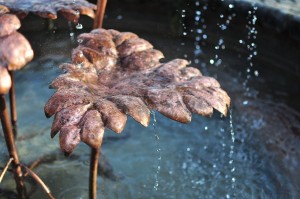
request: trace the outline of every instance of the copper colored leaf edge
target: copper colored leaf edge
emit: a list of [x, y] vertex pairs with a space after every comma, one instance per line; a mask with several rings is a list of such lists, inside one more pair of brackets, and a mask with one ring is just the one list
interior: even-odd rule
[[[117, 133], [121, 132], [125, 127], [127, 115], [132, 117], [144, 126], [148, 126], [150, 121], [150, 111], [155, 110], [172, 119], [182, 123], [187, 123], [191, 121], [193, 113], [208, 117], [212, 115], [214, 108], [226, 116], [230, 102], [230, 98], [215, 79], [203, 76], [197, 68], [187, 66], [189, 62], [183, 59], [175, 59], [163, 64], [159, 61], [164, 54], [157, 50], [147, 41], [140, 38], [134, 33], [120, 32], [115, 30], [95, 29], [89, 33], [85, 33], [79, 36], [80, 42], [79, 46], [72, 51], [72, 63], [65, 63], [60, 66], [68, 72], [59, 76], [52, 82], [51, 87], [57, 89], [45, 106], [45, 112], [48, 117], [54, 115], [67, 119], [72, 117], [65, 114], [75, 106], [85, 106], [89, 104], [88, 108], [81, 118], [77, 118], [78, 122], [70, 125], [70, 131], [67, 124], [60, 126], [61, 147], [64, 152], [71, 153], [78, 143], [78, 139], [88, 144], [92, 147], [100, 147], [99, 144], [92, 144], [94, 140], [89, 140], [87, 129], [91, 131], [91, 135], [102, 135], [102, 131], [96, 132], [89, 126], [93, 121], [100, 126], [109, 128]], [[98, 115], [94, 117], [88, 116], [91, 112]], [[75, 133], [78, 129], [79, 134]]]

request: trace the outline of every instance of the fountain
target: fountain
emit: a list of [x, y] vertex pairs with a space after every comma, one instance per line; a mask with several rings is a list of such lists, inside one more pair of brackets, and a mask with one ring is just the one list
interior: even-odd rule
[[[158, 3], [131, 4], [117, 3], [109, 0], [103, 27], [133, 32], [151, 42], [157, 49], [161, 49], [165, 56], [162, 62], [166, 63], [177, 57], [184, 58], [191, 61], [193, 66], [199, 67], [202, 73], [216, 78], [232, 98], [232, 105], [229, 117], [224, 118], [215, 113], [210, 120], [193, 115], [193, 121], [188, 125], [181, 125], [166, 119], [156, 112], [152, 115], [155, 128], [142, 128], [128, 116], [126, 127], [121, 134], [105, 133], [101, 149], [114, 169], [115, 181], [102, 176], [98, 178], [98, 197], [103, 198], [238, 198], [295, 198], [299, 197], [297, 174], [299, 152], [299, 107], [296, 87], [298, 80], [294, 77], [297, 73], [297, 30], [288, 22], [277, 24], [273, 14], [268, 15], [265, 6], [258, 5], [256, 27], [258, 33], [255, 41], [257, 54], [253, 59], [253, 66], [247, 85], [249, 91], [245, 92], [244, 82], [246, 78], [250, 52], [241, 40], [247, 42], [248, 30], [245, 26], [250, 18], [247, 11], [253, 10], [252, 5], [239, 1], [219, 1], [199, 2], [199, 6], [195, 6], [195, 2], [170, 2], [164, 7], [162, 1]], [[54, 196], [61, 198], [87, 198], [88, 189], [87, 185], [90, 149], [80, 142], [68, 158], [63, 157], [57, 151], [60, 136], [55, 136], [53, 141], [48, 139], [51, 127], [51, 121], [44, 120], [42, 109], [47, 100], [54, 93], [45, 89], [51, 81], [61, 74], [58, 65], [71, 62], [69, 53], [76, 45], [76, 38], [79, 33], [88, 32], [92, 24], [90, 20], [82, 18], [78, 21], [83, 25], [83, 29], [76, 29], [76, 25], [69, 24], [74, 34], [74, 44], [70, 38], [69, 25], [62, 20], [54, 22], [36, 21], [46, 27], [52, 27], [47, 33], [35, 32], [29, 29], [33, 16], [23, 19], [22, 32], [30, 42], [35, 52], [36, 60], [23, 70], [19, 71], [15, 74], [18, 106], [18, 128], [17, 146], [20, 153], [21, 161], [28, 163], [45, 155], [55, 153], [57, 159], [44, 159], [42, 163], [34, 169], [50, 188]], [[208, 38], [196, 44], [196, 27], [194, 21], [197, 7], [201, 10], [200, 26], [206, 25], [203, 32]], [[217, 25], [234, 12], [236, 15], [224, 32]], [[185, 25], [187, 32], [186, 37], [179, 32], [182, 27], [176, 25], [185, 9]], [[1, 190], [13, 190], [14, 186], [9, 185], [9, 172], [1, 184]], [[223, 62], [216, 67], [209, 62], [217, 53]], [[218, 51], [214, 50], [221, 36], [227, 48]], [[44, 193], [39, 189], [34, 189], [30, 197], [39, 198]], [[194, 60], [195, 45], [201, 46], [201, 52]], [[1, 153], [1, 160], [3, 166], [8, 160], [6, 153]], [[31, 103], [35, 110], [21, 105]], [[39, 151], [39, 155], [30, 154], [30, 151]], [[71, 70], [64, 65], [66, 75]], [[151, 14], [153, 9], [157, 11], [156, 17]], [[229, 4], [234, 4], [233, 8], [229, 10]], [[27, 186], [35, 188], [35, 184]], [[225, 15], [221, 20], [220, 14]], [[65, 25], [66, 30], [61, 32]], [[254, 75], [257, 70], [259, 75]]]

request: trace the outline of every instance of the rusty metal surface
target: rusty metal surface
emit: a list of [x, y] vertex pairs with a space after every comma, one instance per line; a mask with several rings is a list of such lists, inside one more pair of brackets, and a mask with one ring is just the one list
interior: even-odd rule
[[147, 41], [132, 33], [124, 33], [113, 30], [96, 29], [89, 33], [81, 34], [78, 38], [80, 45], [72, 51], [72, 64], [63, 64], [59, 66], [67, 72], [59, 76], [49, 86], [57, 90], [45, 105], [45, 112], [48, 118], [55, 114], [51, 135], [55, 136], [60, 130], [60, 144], [63, 151], [69, 155], [81, 140], [95, 149], [101, 144], [105, 126], [118, 133], [122, 132], [126, 124], [127, 114], [146, 127], [149, 125], [151, 109], [158, 111], [167, 117], [182, 123], [187, 123], [191, 121], [192, 113], [199, 114], [205, 116], [212, 116], [213, 108], [225, 115], [230, 104], [230, 99], [226, 92], [221, 89], [219, 83], [213, 78], [203, 76], [197, 68], [187, 67], [188, 61], [181, 59], [176, 59], [163, 64], [159, 60], [164, 56]]
[[11, 14], [0, 14], [0, 80], [1, 78], [0, 87], [0, 94], [6, 94], [11, 86], [12, 82], [11, 78], [8, 71], [13, 71], [18, 70], [25, 66], [28, 62], [32, 60], [33, 56], [33, 51], [29, 43], [25, 37], [21, 34], [17, 32], [21, 25], [19, 19], [15, 15]]
[[90, 16], [88, 17], [94, 18], [95, 14], [94, 15], [94, 10], [96, 10], [96, 6], [84, 0], [34, 0], [14, 1], [10, 1], [0, 0], [0, 5], [3, 5], [9, 8], [13, 12], [21, 16], [25, 16], [30, 12], [40, 16], [44, 18], [56, 19], [58, 14], [60, 14], [68, 20], [73, 22], [77, 22], [79, 18], [80, 14]]

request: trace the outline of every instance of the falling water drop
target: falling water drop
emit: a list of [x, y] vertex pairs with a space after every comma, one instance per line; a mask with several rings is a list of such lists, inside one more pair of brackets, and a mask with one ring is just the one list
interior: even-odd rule
[[115, 18], [118, 20], [122, 20], [123, 18], [123, 16], [121, 15], [119, 15]]
[[158, 191], [159, 185], [159, 177], [161, 166], [161, 161], [162, 157], [161, 154], [160, 141], [159, 132], [157, 128], [157, 123], [156, 116], [154, 111], [152, 111], [153, 119], [153, 123], [154, 135], [156, 143], [157, 160], [157, 163], [155, 175], [155, 183], [153, 187], [155, 191]]
[[73, 30], [72, 23], [70, 22], [68, 22], [68, 26], [70, 31], [69, 35], [70, 35], [71, 42], [74, 43], [75, 41], [75, 35], [74, 37], [75, 34]]
[[76, 29], [78, 29], [78, 30], [83, 28], [83, 25], [79, 23], [76, 25]]
[[183, 32], [182, 33], [183, 36], [187, 36], [187, 33], [186, 28], [187, 30], [185, 22], [186, 14], [186, 10], [184, 9], [182, 9], [181, 12], [182, 28]]
[[[192, 31], [196, 33], [194, 44], [195, 45], [194, 56], [194, 63], [197, 64], [201, 63], [201, 55], [203, 54], [202, 47], [206, 43], [207, 35], [205, 34], [205, 30], [207, 27], [205, 23], [205, 20], [203, 16], [205, 13], [207, 9], [207, 2], [201, 2], [198, 0], [195, 2], [196, 9], [195, 14], [194, 20], [195, 19], [194, 23], [195, 27], [194, 31]], [[207, 70], [205, 65], [201, 64], [203, 65], [199, 65], [202, 67], [201, 71], [205, 74]]]
[[235, 170], [233, 157], [234, 155], [235, 137], [235, 133], [233, 125], [233, 113], [232, 109], [229, 109], [229, 123], [230, 131], [231, 141], [229, 155], [229, 165], [231, 173], [231, 194], [232, 196], [236, 195], [235, 194], [236, 178], [234, 176], [234, 172]]
[[[246, 70], [246, 77], [243, 83], [244, 94], [245, 96], [249, 96], [251, 95], [249, 85], [248, 85], [250, 80], [252, 77], [252, 73], [249, 72], [253, 71], [253, 61], [254, 57], [258, 54], [256, 50], [257, 49], [257, 45], [255, 41], [256, 41], [256, 37], [258, 33], [258, 32], [256, 28], [257, 15], [256, 17], [257, 5], [256, 7], [254, 3], [252, 6], [252, 10], [249, 10], [248, 13], [248, 17], [247, 15], [248, 22], [246, 25], [246, 27], [248, 31], [247, 37], [247, 41], [245, 43], [249, 54], [247, 58], [248, 64], [249, 65]], [[256, 69], [253, 74], [257, 77], [259, 73], [258, 72]]]
[[[233, 4], [229, 4], [229, 8], [230, 14], [229, 13], [226, 18], [226, 15], [223, 13], [222, 12], [219, 16], [219, 21], [217, 24], [218, 28], [222, 31], [226, 31], [228, 29], [231, 22], [236, 15], [232, 11], [232, 10], [234, 7], [234, 5]], [[217, 43], [214, 48], [215, 50], [215, 56], [219, 57], [220, 50], [224, 50], [226, 48], [224, 40], [222, 36], [221, 35]], [[214, 58], [215, 59], [210, 59], [210, 64], [217, 66], [220, 66], [222, 63], [222, 59]]]

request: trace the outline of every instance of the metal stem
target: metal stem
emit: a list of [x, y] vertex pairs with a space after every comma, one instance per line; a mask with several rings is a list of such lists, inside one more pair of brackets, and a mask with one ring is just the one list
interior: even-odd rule
[[15, 90], [14, 81], [14, 73], [13, 71], [9, 71], [9, 72], [11, 79], [11, 83], [12, 81], [11, 87], [9, 93], [10, 104], [11, 118], [12, 128], [15, 139], [17, 135], [17, 117], [16, 100]]
[[7, 147], [9, 154], [10, 157], [14, 159], [13, 162], [12, 166], [13, 166], [14, 175], [17, 187], [18, 197], [20, 199], [26, 198], [25, 187], [25, 185], [23, 181], [23, 177], [19, 159], [17, 151], [14, 140], [14, 136], [13, 134], [8, 112], [6, 104], [5, 96], [4, 95], [0, 95], [0, 114], [2, 127]]
[[97, 9], [93, 27], [94, 29], [98, 28], [102, 28], [103, 24], [103, 21], [106, 7], [107, 1], [108, 0], [98, 0], [97, 5]]
[[96, 199], [97, 197], [97, 178], [98, 164], [100, 151], [100, 147], [99, 149], [96, 149], [92, 148], [91, 151], [90, 162], [89, 187], [89, 199]]

